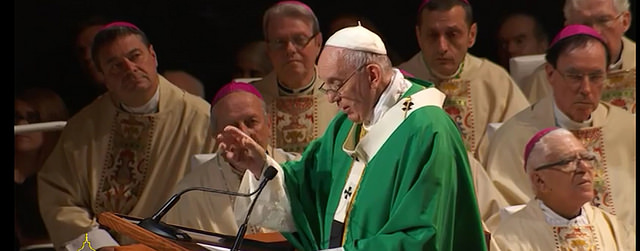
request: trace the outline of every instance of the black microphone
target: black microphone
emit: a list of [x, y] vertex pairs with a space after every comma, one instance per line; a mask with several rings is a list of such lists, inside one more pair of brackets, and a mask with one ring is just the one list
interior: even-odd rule
[[[137, 225], [160, 236], [174, 240], [186, 241], [190, 241], [191, 237], [186, 233], [181, 230], [160, 221], [164, 216], [179, 200], [182, 195], [193, 190], [243, 197], [248, 197], [260, 192], [269, 180], [273, 179], [277, 171], [274, 167], [269, 166], [265, 172], [264, 178], [261, 182], [258, 189], [249, 193], [240, 193], [204, 187], [193, 187], [187, 188], [173, 195], [152, 217], [146, 218], [139, 222]], [[254, 207], [252, 203], [251, 208]]]
[[272, 166], [269, 166], [264, 173], [264, 178], [255, 192], [257, 192], [257, 194], [250, 206], [245, 217], [244, 221], [241, 226], [240, 226], [233, 245], [230, 251], [237, 251], [241, 245], [244, 239], [244, 236], [246, 232], [249, 219], [249, 217], [258, 198], [262, 191], [266, 185], [266, 183], [275, 177], [278, 171]]

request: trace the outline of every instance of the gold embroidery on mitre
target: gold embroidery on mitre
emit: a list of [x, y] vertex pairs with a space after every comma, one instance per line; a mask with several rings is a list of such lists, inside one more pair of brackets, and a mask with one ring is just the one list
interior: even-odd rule
[[598, 157], [598, 165], [593, 167], [594, 171], [593, 183], [594, 191], [594, 197], [591, 204], [600, 208], [611, 214], [615, 215], [616, 213], [610, 181], [608, 174], [608, 170], [606, 154], [604, 147], [603, 135], [601, 126], [594, 128], [589, 128], [577, 130], [572, 130], [572, 132], [583, 144], [587, 150], [595, 153]]
[[634, 67], [633, 69], [621, 70], [609, 72], [607, 76], [607, 80], [604, 85], [601, 96], [601, 100], [631, 112], [635, 114], [636, 100], [636, 70]]
[[595, 229], [592, 225], [587, 225], [583, 226], [553, 226], [553, 232], [556, 246], [556, 250], [565, 251], [592, 251], [601, 250], [599, 242], [596, 236]]
[[474, 116], [472, 106], [470, 82], [469, 80], [459, 79], [451, 79], [440, 82], [435, 86], [446, 95], [446, 97], [443, 108], [449, 115], [452, 118], [459, 130], [466, 148], [470, 151], [475, 152], [476, 142], [475, 143], [474, 122]]
[[108, 211], [116, 213], [128, 214], [137, 203], [139, 199], [146, 180], [149, 162], [149, 153], [152, 142], [152, 136], [155, 125], [153, 117], [139, 116], [121, 112], [117, 113], [111, 130], [107, 153], [98, 189], [96, 203], [96, 211]]
[[317, 111], [318, 102], [317, 97], [310, 95], [303, 95], [294, 97], [286, 96], [282, 96], [275, 99], [271, 110], [273, 123], [272, 128], [273, 134], [272, 142], [274, 147], [281, 148], [289, 152], [302, 152], [307, 145], [318, 135], [318, 116]]

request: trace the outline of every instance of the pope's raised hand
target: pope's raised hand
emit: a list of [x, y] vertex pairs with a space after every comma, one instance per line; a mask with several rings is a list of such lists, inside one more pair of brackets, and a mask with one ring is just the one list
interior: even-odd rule
[[260, 175], [261, 175], [262, 169], [266, 161], [266, 151], [250, 137], [236, 127], [232, 126], [226, 126], [221, 133], [216, 136], [216, 140], [218, 143], [218, 153], [229, 163], [235, 168], [242, 172], [243, 172], [248, 168], [258, 180]]

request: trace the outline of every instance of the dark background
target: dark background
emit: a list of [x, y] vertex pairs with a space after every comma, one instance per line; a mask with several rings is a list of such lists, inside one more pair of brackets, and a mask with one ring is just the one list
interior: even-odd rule
[[[54, 88], [67, 102], [85, 93], [86, 86], [73, 53], [74, 23], [92, 14], [98, 14], [134, 23], [147, 33], [158, 55], [160, 72], [166, 69], [184, 69], [200, 79], [205, 85], [207, 100], [211, 98], [220, 85], [230, 82], [233, 65], [233, 55], [241, 44], [250, 40], [262, 39], [261, 23], [262, 13], [276, 1], [246, 0], [221, 1], [215, 0], [107, 0], [103, 1], [83, 0], [14, 0], [15, 25], [14, 65], [15, 69], [14, 87], [18, 90], [26, 87], [41, 86]], [[302, 0], [313, 9], [320, 21], [322, 30], [326, 31], [330, 19], [341, 12], [355, 12], [369, 17], [381, 32], [389, 47], [393, 48], [406, 61], [418, 51], [414, 30], [416, 10], [421, 0], [352, 0]], [[500, 17], [511, 10], [526, 9], [540, 17], [551, 38], [562, 26], [562, 0], [471, 0], [475, 20], [478, 24], [479, 32], [476, 44], [470, 50], [474, 55], [496, 60], [496, 45], [495, 34]], [[635, 0], [631, 0], [632, 25], [626, 35], [635, 41]], [[70, 107], [74, 112], [78, 107]], [[324, 41], [328, 38], [325, 31]]]

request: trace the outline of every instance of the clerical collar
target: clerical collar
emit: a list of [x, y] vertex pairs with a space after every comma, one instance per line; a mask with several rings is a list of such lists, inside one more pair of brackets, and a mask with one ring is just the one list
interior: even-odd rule
[[579, 226], [588, 225], [589, 221], [583, 209], [584, 208], [580, 208], [580, 214], [572, 219], [567, 219], [553, 211], [553, 210], [544, 204], [541, 200], [537, 199], [539, 206], [545, 217], [545, 221], [549, 224], [553, 226]]
[[621, 39], [622, 46], [621, 44], [621, 49], [618, 56], [618, 60], [616, 62], [609, 65], [608, 70], [618, 70], [622, 68], [622, 53], [624, 49], [624, 44]]
[[156, 89], [155, 93], [149, 101], [145, 104], [141, 106], [137, 107], [130, 107], [122, 103], [120, 103], [121, 108], [126, 111], [135, 114], [149, 114], [154, 113], [158, 111], [159, 101], [159, 84]]
[[292, 89], [285, 86], [278, 80], [277, 79], [277, 84], [280, 94], [288, 95], [292, 95], [309, 94], [313, 91], [313, 85], [316, 79], [315, 69], [314, 72], [313, 76], [311, 80], [307, 85], [297, 89]]
[[390, 83], [383, 92], [379, 98], [370, 116], [371, 119], [368, 124], [363, 123], [363, 127], [368, 131], [372, 125], [373, 125], [381, 118], [383, 114], [398, 102], [403, 93], [407, 91], [411, 86], [410, 82], [406, 81], [403, 76], [403, 75], [399, 70], [394, 68], [393, 71], [394, 73], [390, 81]]
[[556, 102], [551, 102], [553, 103], [553, 107], [556, 123], [557, 126], [570, 130], [574, 130], [592, 126], [593, 122], [593, 116], [590, 116], [589, 119], [582, 122], [578, 122], [574, 121], [571, 119], [560, 110], [555, 103]]
[[464, 64], [466, 59], [466, 54], [462, 61], [459, 65], [458, 69], [451, 75], [448, 76], [440, 74], [432, 70], [425, 62], [423, 57], [420, 57], [420, 59], [425, 66], [429, 72], [430, 75], [434, 77], [438, 80], [441, 81], [441, 80], [458, 79], [460, 78], [464, 68]]

